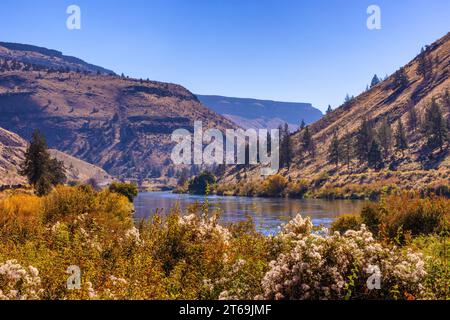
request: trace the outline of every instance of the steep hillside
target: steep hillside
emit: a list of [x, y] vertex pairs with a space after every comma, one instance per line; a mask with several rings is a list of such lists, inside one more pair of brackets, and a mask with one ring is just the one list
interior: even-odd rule
[[20, 164], [23, 160], [23, 156], [26, 145], [25, 141], [17, 135], [2, 128], [0, 128], [0, 185], [12, 185], [23, 184], [26, 182], [25, 178], [20, 176], [18, 173], [18, 169]]
[[[397, 77], [393, 75], [325, 116], [316, 122], [309, 126], [316, 149], [314, 158], [301, 147], [303, 132], [298, 131], [291, 136], [292, 140], [293, 160], [289, 169], [283, 168], [280, 173], [296, 181], [303, 179], [319, 181], [319, 185], [328, 182], [342, 186], [354, 183], [358, 184], [372, 181], [388, 179], [396, 173], [401, 173], [404, 179], [396, 180], [400, 184], [409, 179], [412, 186], [414, 182], [415, 173], [419, 172], [426, 182], [432, 182], [434, 178], [443, 179], [450, 183], [449, 171], [450, 167], [450, 159], [448, 143], [444, 146], [444, 150], [430, 150], [425, 147], [426, 138], [420, 128], [425, 112], [430, 106], [434, 98], [438, 102], [445, 118], [450, 122], [450, 107], [444, 93], [450, 90], [450, 33], [426, 48], [423, 54], [427, 61], [431, 61], [432, 66], [427, 77], [418, 74], [419, 56], [403, 67], [408, 81], [400, 87], [396, 82]], [[376, 131], [383, 121], [387, 121], [395, 134], [399, 118], [404, 125], [409, 146], [403, 155], [392, 147], [389, 158], [384, 159], [384, 169], [376, 171], [368, 168], [367, 163], [361, 162], [353, 158], [350, 164], [350, 168], [342, 164], [337, 167], [328, 161], [328, 151], [334, 132], [340, 139], [348, 133], [353, 140], [357, 131], [364, 119], [370, 121]], [[416, 129], [409, 125], [409, 118], [412, 109], [416, 112], [419, 124]], [[245, 175], [250, 179], [261, 179], [258, 174], [259, 170], [250, 169]], [[228, 181], [236, 179], [236, 171], [231, 169], [222, 181]]]
[[173, 131], [180, 128], [192, 129], [194, 121], [202, 121], [204, 127], [214, 127], [220, 129], [230, 128], [236, 126], [228, 120], [203, 106], [193, 94], [179, 85], [125, 78], [112, 75], [96, 74], [63, 70], [58, 72], [15, 61], [3, 60], [0, 64], [0, 126], [28, 139], [35, 128], [39, 129], [47, 138], [49, 146], [101, 167], [111, 174], [120, 178], [141, 180], [159, 176], [168, 172], [170, 168], [170, 155], [173, 145], [170, 138]]
[[[4, 129], [0, 127], [0, 186], [7, 185], [11, 185], [26, 184], [26, 179], [18, 173], [20, 166], [24, 159], [24, 154], [28, 143], [18, 135]], [[66, 169], [66, 173], [68, 180], [85, 182], [92, 178], [96, 180], [99, 185], [104, 185], [110, 183], [113, 178], [102, 169], [86, 162], [75, 158], [62, 152], [55, 150], [50, 150], [51, 156], [63, 162]]]
[[307, 125], [323, 117], [321, 111], [315, 108], [310, 103], [303, 103], [285, 102], [262, 100], [242, 98], [235, 98], [220, 96], [197, 95], [200, 101], [206, 106], [244, 128], [265, 129], [272, 129], [276, 128], [280, 125], [288, 124], [291, 131], [297, 130], [303, 119]]

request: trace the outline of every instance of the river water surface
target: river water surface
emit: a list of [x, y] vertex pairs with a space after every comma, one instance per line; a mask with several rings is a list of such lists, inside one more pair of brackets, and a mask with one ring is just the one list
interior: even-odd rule
[[[245, 220], [247, 215], [251, 216], [257, 227], [260, 231], [266, 234], [273, 234], [277, 232], [279, 226], [287, 222], [299, 213], [304, 216], [309, 216], [315, 225], [324, 225], [328, 227], [336, 217], [345, 214], [359, 213], [366, 201], [340, 200], [306, 199], [264, 198], [238, 197], [208, 196], [208, 201], [211, 209], [219, 209], [221, 212], [221, 222], [225, 223], [234, 222]], [[182, 210], [195, 202], [201, 203], [205, 200], [205, 196], [200, 196], [184, 194], [174, 194], [170, 192], [147, 192], [139, 194], [134, 203], [136, 212], [135, 218], [139, 220], [143, 218], [148, 220], [158, 208], [162, 214], [167, 214], [171, 208], [178, 204]]]

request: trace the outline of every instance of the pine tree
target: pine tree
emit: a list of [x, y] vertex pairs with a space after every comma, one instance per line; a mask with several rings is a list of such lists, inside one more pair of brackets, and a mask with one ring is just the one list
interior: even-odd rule
[[447, 111], [449, 114], [449, 120], [450, 118], [450, 94], [448, 89], [446, 89], [446, 90], [443, 97], [443, 102], [444, 106], [447, 110]]
[[375, 74], [372, 79], [371, 82], [370, 86], [371, 88], [373, 87], [379, 83], [380, 83], [380, 80], [376, 74]]
[[379, 143], [380, 146], [383, 152], [383, 158], [386, 159], [389, 155], [392, 144], [392, 129], [387, 119], [388, 118], [384, 118], [378, 130], [377, 135]]
[[433, 150], [439, 148], [442, 153], [444, 144], [448, 137], [448, 131], [447, 124], [444, 118], [441, 110], [436, 100], [433, 99], [431, 106], [426, 110], [423, 129], [424, 133], [427, 138], [427, 145]]
[[329, 106], [328, 104], [328, 107], [326, 111], [326, 114], [328, 114], [332, 112], [333, 111], [330, 104]]
[[328, 161], [333, 164], [337, 167], [339, 166], [339, 161], [341, 157], [340, 141], [339, 140], [336, 132], [335, 132], [331, 141], [328, 151]]
[[67, 180], [66, 174], [65, 173], [65, 169], [63, 161], [60, 161], [55, 158], [51, 158], [49, 164], [49, 170], [51, 174], [50, 177], [50, 181], [53, 186], [59, 185], [60, 184], [64, 184]]
[[36, 130], [33, 134], [32, 139], [25, 153], [25, 159], [21, 167], [20, 174], [26, 176], [29, 182], [35, 189], [38, 195], [45, 195], [51, 191], [52, 186], [64, 183], [66, 179], [63, 163], [55, 159], [51, 158], [48, 152], [45, 138]]
[[341, 153], [340, 153], [342, 161], [347, 165], [348, 170], [350, 170], [350, 162], [351, 164], [353, 142], [351, 136], [347, 130], [345, 134], [342, 138], [340, 142], [341, 148]]
[[288, 125], [289, 124], [285, 123], [284, 126], [279, 125], [280, 139], [280, 163], [281, 167], [289, 167], [290, 165], [292, 156], [291, 151], [291, 138]]
[[303, 133], [301, 140], [301, 145], [302, 149], [304, 152], [308, 152], [314, 159], [315, 156], [315, 146], [313, 141], [312, 136], [309, 129], [309, 126], [306, 126]]
[[368, 155], [368, 166], [371, 168], [378, 169], [382, 167], [383, 165], [382, 156], [378, 142], [377, 142], [375, 138], [372, 142]]
[[415, 131], [417, 129], [418, 125], [418, 115], [413, 105], [409, 110], [408, 113], [408, 126], [411, 131]]
[[408, 77], [406, 73], [404, 68], [402, 68], [400, 69], [394, 73], [394, 79], [393, 84], [395, 89], [400, 90], [402, 90], [408, 86], [409, 82]]
[[304, 129], [306, 125], [304, 119], [302, 119], [300, 126], [300, 130], [303, 130]]
[[406, 133], [401, 119], [399, 117], [398, 121], [396, 133], [395, 138], [396, 142], [395, 146], [397, 150], [401, 151], [402, 155], [404, 154], [404, 150], [408, 149], [408, 144], [406, 136]]
[[348, 104], [350, 101], [351, 103], [352, 97], [351, 98], [349, 94], [348, 94], [346, 94], [346, 96], [344, 100], [344, 104]]
[[374, 135], [373, 128], [371, 122], [366, 119], [364, 119], [356, 133], [355, 148], [355, 154], [358, 158], [360, 162], [367, 161], [370, 148]]
[[422, 50], [418, 57], [418, 63], [416, 73], [421, 76], [425, 79], [428, 79], [432, 71], [433, 63], [426, 53], [426, 52], [422, 47]]

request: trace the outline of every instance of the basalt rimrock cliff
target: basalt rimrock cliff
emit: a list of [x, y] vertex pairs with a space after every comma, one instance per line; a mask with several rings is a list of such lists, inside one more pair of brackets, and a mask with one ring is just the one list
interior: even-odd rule
[[[440, 178], [450, 184], [450, 142], [445, 143], [444, 150], [428, 150], [425, 146], [427, 137], [423, 134], [421, 126], [426, 112], [434, 99], [439, 105], [446, 120], [450, 126], [450, 106], [446, 92], [450, 91], [450, 33], [425, 48], [422, 55], [431, 66], [427, 78], [418, 72], [420, 54], [402, 68], [407, 76], [407, 81], [403, 86], [398, 85], [394, 74], [328, 114], [309, 126], [316, 149], [314, 157], [301, 149], [301, 138], [304, 132], [298, 131], [291, 136], [293, 158], [289, 169], [283, 168], [280, 173], [293, 180], [308, 179], [317, 181], [321, 184], [328, 182], [336, 186], [345, 186], [349, 184], [361, 184], [377, 180], [386, 181], [395, 175], [404, 177], [394, 181], [399, 184], [406, 184], [420, 186]], [[328, 161], [328, 152], [334, 133], [340, 138], [347, 134], [353, 138], [364, 119], [369, 120], [376, 130], [385, 119], [391, 125], [394, 135], [400, 118], [403, 123], [409, 146], [403, 154], [394, 150], [395, 141], [392, 142], [391, 156], [384, 160], [384, 169], [376, 172], [363, 163], [353, 159], [349, 168], [345, 165], [336, 166]], [[236, 182], [243, 172], [232, 169], [221, 181], [226, 183]], [[244, 173], [248, 180], [260, 180], [259, 169], [251, 168]], [[418, 128], [412, 128], [408, 123], [412, 108], [418, 117]]]
[[48, 60], [53, 61], [54, 57], [42, 49], [39, 53], [41, 59], [25, 60], [20, 56], [24, 51], [11, 50], [11, 45], [5, 47], [0, 44], [0, 52], [7, 51], [7, 55], [0, 55], [0, 126], [28, 139], [34, 129], [39, 129], [46, 137], [49, 146], [83, 160], [101, 167], [114, 176], [125, 179], [140, 180], [165, 174], [170, 167], [170, 154], [172, 149], [171, 134], [175, 129], [184, 128], [192, 131], [194, 121], [202, 121], [205, 128], [215, 127], [222, 130], [236, 126], [228, 120], [203, 106], [195, 95], [179, 85], [153, 81], [132, 79], [103, 71], [97, 67], [92, 70], [76, 71], [77, 67], [59, 68], [49, 67]]

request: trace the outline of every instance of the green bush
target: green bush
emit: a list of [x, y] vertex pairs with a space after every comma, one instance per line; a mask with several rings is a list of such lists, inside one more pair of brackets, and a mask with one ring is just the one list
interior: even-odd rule
[[112, 192], [117, 193], [123, 195], [128, 198], [131, 203], [135, 200], [134, 199], [138, 194], [138, 189], [136, 185], [135, 184], [127, 183], [114, 182], [110, 185], [109, 190]]
[[362, 224], [361, 218], [357, 215], [343, 215], [339, 217], [332, 223], [331, 227], [331, 231], [333, 232], [337, 231], [341, 233], [345, 233], [348, 230], [359, 230], [361, 227], [361, 222]]
[[206, 194], [208, 190], [211, 191], [211, 187], [216, 183], [216, 178], [212, 173], [208, 171], [205, 171], [200, 173], [200, 174], [189, 181], [188, 189], [189, 193], [193, 194], [202, 195]]
[[364, 223], [373, 234], [378, 234], [382, 216], [382, 208], [380, 208], [378, 204], [368, 204], [362, 209], [361, 214], [360, 213], [362, 223]]

